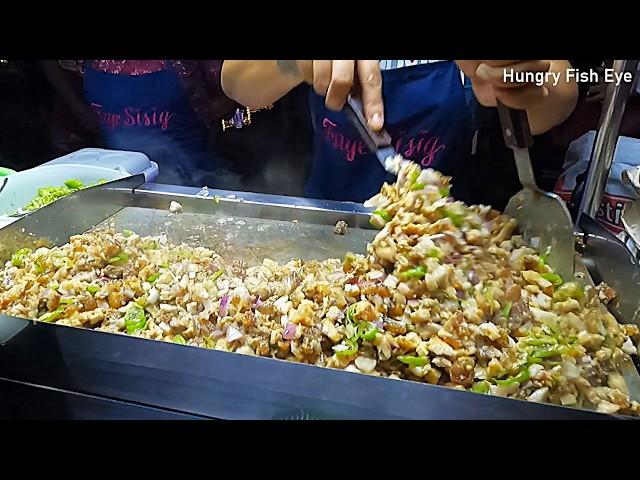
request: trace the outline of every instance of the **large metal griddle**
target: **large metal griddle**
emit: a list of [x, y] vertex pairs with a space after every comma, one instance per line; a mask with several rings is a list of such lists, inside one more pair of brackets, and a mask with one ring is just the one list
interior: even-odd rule
[[[409, 381], [385, 379], [268, 358], [241, 355], [64, 326], [34, 322], [0, 314], [0, 398], [6, 415], [31, 417], [42, 402], [41, 417], [92, 418], [90, 412], [103, 411], [102, 417], [270, 419], [303, 418], [340, 419], [555, 419], [608, 418], [597, 413], [483, 395]], [[206, 198], [195, 188], [146, 184], [140, 175], [77, 192], [0, 230], [0, 255], [6, 257], [18, 247], [65, 244], [71, 236], [98, 226], [112, 225], [119, 229], [129, 228], [140, 234], [166, 234], [171, 242], [212, 247], [228, 260], [241, 259], [255, 265], [265, 257], [282, 262], [295, 258], [318, 259], [343, 256], [346, 251], [362, 252], [377, 232], [368, 228], [368, 210], [358, 204], [211, 190]], [[345, 236], [335, 235], [332, 230], [338, 220], [345, 220], [350, 228]], [[168, 213], [170, 201], [180, 201], [185, 211], [174, 216]], [[638, 385], [636, 370], [630, 366], [630, 388]], [[27, 391], [32, 401], [16, 400]]]

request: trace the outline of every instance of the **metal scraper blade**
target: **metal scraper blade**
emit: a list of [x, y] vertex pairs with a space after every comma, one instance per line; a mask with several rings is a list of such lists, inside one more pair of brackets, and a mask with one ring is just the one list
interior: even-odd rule
[[549, 246], [548, 264], [566, 281], [570, 281], [574, 278], [575, 241], [570, 213], [560, 197], [552, 193], [523, 189], [510, 199], [504, 213], [516, 219], [518, 223], [520, 232], [527, 243], [543, 254]]

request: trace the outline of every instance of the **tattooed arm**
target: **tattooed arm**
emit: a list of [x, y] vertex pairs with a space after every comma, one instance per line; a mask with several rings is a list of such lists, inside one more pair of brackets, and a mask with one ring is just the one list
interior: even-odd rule
[[349, 94], [354, 86], [361, 90], [365, 113], [371, 127], [376, 130], [383, 127], [382, 83], [378, 60], [225, 60], [222, 69], [222, 88], [227, 96], [244, 105], [253, 108], [261, 108], [273, 103], [303, 82], [313, 85], [315, 92], [325, 97], [325, 105], [332, 110], [341, 110]]

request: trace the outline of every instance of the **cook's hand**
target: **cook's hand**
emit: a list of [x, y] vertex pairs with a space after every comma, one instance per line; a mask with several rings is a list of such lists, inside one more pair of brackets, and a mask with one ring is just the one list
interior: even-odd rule
[[465, 75], [469, 77], [472, 82], [473, 90], [478, 102], [484, 106], [496, 106], [496, 99], [500, 100], [505, 105], [512, 108], [526, 110], [539, 104], [540, 100], [549, 95], [549, 89], [543, 85], [538, 87], [535, 83], [504, 82], [505, 71], [524, 72], [548, 72], [551, 67], [551, 60], [458, 60], [456, 62]]
[[355, 89], [361, 94], [365, 117], [371, 130], [378, 131], [383, 127], [384, 119], [384, 112], [382, 94], [382, 78], [379, 66], [379, 61], [375, 60], [298, 60], [297, 63], [306, 82], [312, 85], [316, 93], [325, 97], [325, 104], [329, 110], [338, 111], [342, 109], [349, 94]]
[[606, 84], [603, 82], [589, 87], [586, 99], [586, 103], [602, 103], [604, 99], [606, 92]]

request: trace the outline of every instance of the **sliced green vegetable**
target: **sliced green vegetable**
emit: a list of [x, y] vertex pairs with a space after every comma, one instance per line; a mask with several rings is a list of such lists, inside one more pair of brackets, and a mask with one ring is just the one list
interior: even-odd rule
[[158, 279], [160, 275], [161, 274], [156, 273], [151, 275], [147, 278], [147, 282], [154, 284]]
[[484, 380], [486, 381], [481, 381], [473, 385], [471, 389], [472, 392], [481, 393], [485, 394], [488, 393], [491, 385], [488, 381]]
[[372, 215], [377, 215], [382, 218], [385, 222], [389, 222], [392, 218], [391, 214], [386, 210], [384, 209], [378, 209], [380, 210], [375, 210]]
[[128, 229], [124, 229], [123, 231], [123, 235], [126, 237], [129, 237], [133, 235], [134, 233], [133, 231]]
[[147, 304], [148, 300], [148, 299], [147, 295], [143, 295], [133, 302], [141, 308], [145, 308]]
[[356, 342], [355, 346], [352, 342], [346, 341], [347, 342], [337, 345], [333, 346], [332, 348], [337, 356], [348, 356], [352, 355], [357, 354], [358, 350], [358, 346]]
[[116, 256], [112, 257], [108, 260], [108, 263], [112, 265], [121, 265], [126, 263], [129, 259], [128, 255], [123, 251], [119, 252]]
[[206, 348], [210, 349], [214, 349], [216, 344], [215, 340], [212, 338], [208, 336], [203, 337], [203, 338], [205, 345]]
[[169, 265], [166, 263], [158, 265], [160, 268], [167, 269], [169, 268]]
[[49, 288], [53, 290], [58, 290], [59, 286], [60, 285], [56, 282], [50, 282], [52, 283], [48, 284], [48, 288]]
[[64, 312], [66, 308], [66, 306], [59, 306], [59, 307], [54, 310], [54, 311], [43, 314], [42, 316], [38, 318], [38, 321], [50, 323], [60, 318]]
[[425, 277], [426, 273], [426, 268], [423, 266], [419, 266], [405, 271], [400, 274], [403, 278], [408, 279], [421, 279]]
[[361, 336], [362, 339], [369, 341], [374, 340], [379, 330], [377, 327], [370, 322], [366, 322], [367, 329]]
[[464, 211], [455, 211], [453, 207], [449, 206], [445, 206], [438, 209], [444, 216], [451, 219], [455, 226], [460, 227], [464, 224]]
[[20, 268], [24, 266], [24, 261], [26, 256], [28, 256], [31, 252], [31, 250], [27, 248], [23, 248], [14, 253], [11, 259], [11, 261], [12, 265]]
[[425, 357], [415, 356], [403, 355], [396, 358], [401, 362], [409, 366], [418, 367], [424, 366], [429, 363], [429, 359]]
[[537, 350], [530, 355], [530, 359], [542, 359], [552, 357], [559, 356], [568, 352], [570, 347], [563, 346], [559, 345], [555, 345], [555, 346]]
[[550, 255], [551, 250], [551, 246], [548, 246], [543, 254], [539, 255], [538, 270], [544, 270], [544, 268], [547, 263], [548, 256]]
[[76, 190], [83, 188], [84, 186], [83, 182], [80, 181], [75, 179], [71, 179], [64, 182], [65, 186], [71, 189]]
[[439, 190], [441, 197], [445, 198], [449, 197], [451, 187], [449, 186], [445, 187], [441, 187]]
[[553, 295], [553, 301], [565, 301], [571, 298], [578, 300], [584, 297], [584, 290], [583, 286], [576, 282], [566, 282], [559, 286], [556, 290]]
[[558, 340], [553, 337], [547, 336], [543, 336], [543, 337], [525, 340], [524, 342], [526, 345], [533, 346], [539, 346], [554, 345], [558, 343]]
[[496, 380], [496, 384], [500, 386], [506, 386], [517, 383], [522, 384], [528, 380], [529, 380], [530, 376], [529, 372], [528, 367], [525, 366], [518, 374], [508, 379], [502, 380]]
[[45, 206], [63, 197], [82, 189], [103, 183], [105, 183], [105, 180], [101, 180], [97, 183], [85, 186], [80, 180], [71, 179], [64, 182], [63, 186], [57, 187], [42, 187], [37, 190], [37, 196], [28, 203], [22, 210], [27, 211], [32, 211]]
[[100, 290], [100, 287], [95, 285], [90, 285], [88, 287], [87, 285], [87, 290], [92, 296]]
[[430, 250], [426, 253], [426, 256], [432, 258], [442, 259], [444, 255], [443, 254], [442, 250], [441, 250], [437, 247]]
[[179, 334], [178, 334], [174, 336], [172, 340], [175, 343], [184, 345], [187, 343], [185, 339]]
[[61, 298], [59, 302], [61, 304], [66, 305], [70, 305], [74, 303], [75, 299], [73, 298]]
[[222, 269], [220, 269], [211, 276], [211, 281], [215, 282], [218, 279], [224, 274], [224, 270]]
[[552, 273], [544, 273], [540, 275], [545, 279], [549, 281], [555, 286], [557, 287], [563, 284], [563, 280], [558, 274]]
[[159, 243], [155, 240], [146, 240], [142, 245], [142, 249], [147, 250], [155, 250], [159, 248]]
[[510, 301], [508, 301], [504, 306], [501, 311], [502, 316], [507, 319], [509, 318], [511, 307], [512, 309], [512, 302]]
[[36, 273], [39, 274], [43, 273], [46, 271], [46, 267], [43, 262], [45, 258], [43, 257], [45, 256], [38, 256], [34, 261], [34, 263], [36, 267]]
[[128, 334], [132, 334], [142, 330], [146, 327], [147, 322], [144, 310], [136, 305], [130, 307], [124, 317], [125, 325]]
[[412, 185], [411, 190], [412, 191], [423, 190], [426, 185], [423, 183], [417, 182]]

